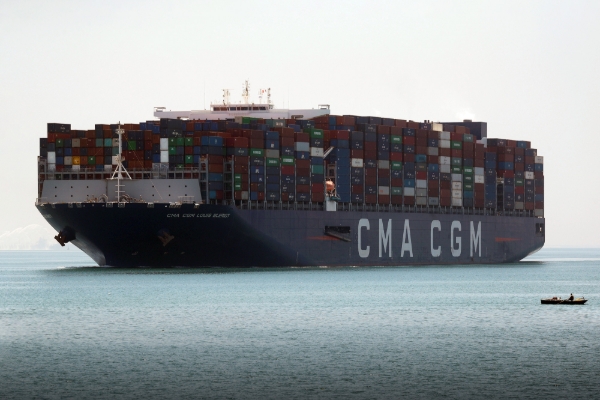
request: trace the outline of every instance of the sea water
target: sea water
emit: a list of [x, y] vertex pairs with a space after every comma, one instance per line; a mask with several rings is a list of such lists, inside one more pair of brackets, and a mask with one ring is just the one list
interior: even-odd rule
[[[354, 268], [239, 269], [119, 269], [94, 267], [94, 262], [78, 251], [42, 252], [0, 252], [0, 398], [80, 399], [89, 398], [159, 399], [170, 398], [422, 398], [426, 399], [501, 398], [600, 398], [600, 250], [545, 249], [521, 262], [508, 265]], [[590, 299], [585, 306], [541, 305], [539, 299], [556, 295], [566, 298], [570, 293]]]

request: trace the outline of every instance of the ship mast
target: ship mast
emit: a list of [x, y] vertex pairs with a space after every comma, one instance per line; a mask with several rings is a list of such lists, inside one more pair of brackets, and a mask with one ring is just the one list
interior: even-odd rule
[[116, 133], [118, 134], [119, 152], [117, 156], [117, 165], [115, 170], [111, 178], [112, 180], [116, 179], [117, 181], [116, 189], [117, 195], [117, 201], [120, 202], [121, 198], [121, 194], [125, 192], [122, 189], [121, 179], [127, 179], [131, 180], [131, 178], [127, 171], [123, 165], [122, 160], [122, 136], [124, 132], [124, 129], [122, 129], [120, 123], [119, 123]]

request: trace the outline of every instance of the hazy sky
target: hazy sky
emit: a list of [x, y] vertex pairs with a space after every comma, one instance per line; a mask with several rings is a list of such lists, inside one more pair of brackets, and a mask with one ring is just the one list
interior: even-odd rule
[[307, 108], [328, 102], [334, 114], [380, 115], [395, 118], [438, 121], [471, 118], [488, 122], [488, 136], [531, 141], [545, 161], [545, 198], [548, 246], [600, 246], [599, 172], [600, 164], [600, 1], [294, 1], [20, 1], [0, 0], [0, 174], [3, 192], [0, 198], [0, 234], [33, 224], [46, 224], [33, 205], [37, 196], [36, 163], [39, 137], [45, 136], [46, 122], [71, 123], [74, 129], [92, 129], [95, 123], [137, 122], [152, 118], [153, 105], [174, 109], [202, 109], [211, 99], [219, 99], [222, 87], [232, 89], [232, 98], [238, 100], [243, 80], [250, 78], [253, 95], [261, 87], [272, 87], [274, 105]]

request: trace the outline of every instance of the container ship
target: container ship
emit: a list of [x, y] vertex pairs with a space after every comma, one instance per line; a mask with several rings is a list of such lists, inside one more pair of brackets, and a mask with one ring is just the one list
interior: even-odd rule
[[120, 267], [280, 267], [303, 266], [380, 266], [513, 263], [542, 248], [545, 238], [543, 158], [529, 142], [487, 137], [486, 122], [420, 122], [370, 116], [332, 115], [328, 104], [312, 109], [275, 109], [269, 100], [249, 103], [247, 85], [243, 102], [232, 104], [225, 90], [224, 100], [200, 111], [171, 111], [155, 107], [154, 120], [137, 123], [96, 125], [92, 130], [75, 130], [68, 124], [48, 123], [47, 135], [39, 140], [37, 209], [58, 234], [54, 238], [62, 245], [73, 243], [100, 265]]

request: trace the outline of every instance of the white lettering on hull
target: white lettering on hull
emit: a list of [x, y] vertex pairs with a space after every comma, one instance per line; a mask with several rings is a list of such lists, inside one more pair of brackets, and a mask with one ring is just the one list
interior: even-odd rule
[[405, 218], [402, 243], [401, 252], [401, 257], [405, 257], [404, 256], [405, 251], [408, 251], [411, 258], [413, 257], [412, 242], [411, 238], [409, 220]]
[[370, 246], [366, 246], [365, 250], [362, 247], [362, 228], [366, 228], [368, 231], [370, 228], [370, 224], [368, 219], [359, 219], [358, 228], [358, 252], [360, 257], [362, 258], [366, 258], [369, 256], [370, 250]]
[[[457, 235], [455, 238], [455, 230], [461, 231], [461, 225], [460, 221], [453, 221], [451, 225], [451, 252], [453, 257], [459, 257], [461, 254], [461, 237]], [[455, 242], [459, 246], [455, 247]]]
[[389, 257], [392, 258], [392, 220], [388, 219], [387, 230], [384, 231], [384, 227], [382, 219], [379, 219], [379, 257], [381, 258], [383, 252], [387, 252], [389, 248]]
[[434, 228], [441, 232], [441, 224], [439, 220], [433, 220], [431, 224], [431, 253], [432, 257], [439, 257], [441, 254], [441, 246], [438, 245], [435, 249], [434, 246]]
[[475, 251], [476, 253], [478, 249], [479, 251], [478, 255], [481, 257], [481, 221], [478, 222], [477, 232], [475, 234], [474, 224], [472, 220], [470, 223], [470, 255], [472, 258]]

